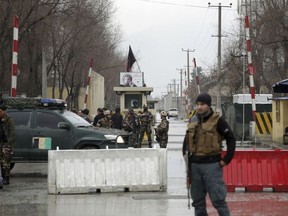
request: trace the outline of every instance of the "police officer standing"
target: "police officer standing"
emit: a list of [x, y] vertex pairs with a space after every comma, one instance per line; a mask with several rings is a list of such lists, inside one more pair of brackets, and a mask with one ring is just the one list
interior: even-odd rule
[[[189, 166], [190, 188], [191, 194], [193, 201], [192, 205], [195, 207], [195, 216], [207, 216], [206, 203], [206, 195], [208, 193], [214, 207], [217, 209], [218, 215], [223, 216], [229, 216], [230, 214], [226, 201], [227, 189], [223, 177], [223, 167], [229, 164], [234, 155], [235, 149], [235, 138], [231, 129], [226, 121], [211, 109], [211, 98], [209, 94], [203, 93], [198, 96], [196, 101], [197, 109], [197, 114], [192, 117], [191, 121], [188, 125], [188, 129], [183, 144], [183, 151], [184, 157], [189, 156], [188, 162]], [[224, 157], [221, 156], [222, 148], [222, 141], [223, 137], [226, 140], [227, 152]]]
[[148, 107], [145, 105], [143, 105], [143, 112], [139, 114], [140, 128], [140, 145], [141, 147], [143, 140], [145, 131], [146, 133], [148, 138], [149, 148], [152, 148], [152, 144], [151, 133], [152, 133], [151, 128], [151, 123], [153, 119], [153, 115], [148, 111]]
[[10, 165], [12, 152], [12, 148], [15, 143], [15, 128], [13, 119], [11, 116], [7, 115], [6, 109], [7, 109], [5, 105], [0, 105], [0, 160], [3, 179], [3, 184], [6, 185], [10, 184], [9, 178], [10, 174]]
[[165, 148], [167, 147], [168, 139], [169, 122], [166, 117], [167, 117], [167, 112], [163, 111], [162, 110], [160, 114], [161, 116], [161, 122], [155, 129], [156, 139], [158, 142], [160, 146], [160, 148]]

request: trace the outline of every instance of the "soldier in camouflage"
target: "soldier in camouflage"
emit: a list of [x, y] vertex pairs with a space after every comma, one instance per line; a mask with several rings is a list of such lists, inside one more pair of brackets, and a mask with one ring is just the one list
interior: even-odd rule
[[139, 124], [137, 120], [136, 116], [133, 109], [132, 108], [128, 110], [128, 112], [125, 117], [123, 123], [123, 128], [125, 131], [132, 132], [131, 136], [130, 137], [130, 144], [135, 145], [133, 146], [138, 146], [138, 141], [139, 135], [138, 130]]
[[152, 144], [151, 133], [152, 133], [151, 128], [151, 123], [153, 119], [153, 115], [148, 111], [148, 107], [145, 105], [143, 105], [143, 112], [137, 117], [139, 117], [140, 125], [140, 145], [141, 147], [143, 140], [145, 131], [146, 133], [148, 138], [149, 148], [152, 148]]
[[10, 172], [10, 165], [12, 152], [12, 148], [15, 143], [15, 128], [13, 118], [7, 114], [5, 105], [0, 105], [0, 158], [1, 168], [3, 179], [3, 184], [6, 185], [10, 184], [9, 180]]
[[155, 129], [156, 140], [157, 140], [160, 146], [160, 148], [165, 148], [167, 147], [168, 139], [169, 122], [166, 118], [167, 116], [167, 112], [163, 111], [161, 113], [161, 122]]
[[106, 110], [104, 113], [104, 117], [98, 121], [96, 126], [106, 128], [112, 128], [113, 123], [111, 119], [111, 117], [110, 110]]

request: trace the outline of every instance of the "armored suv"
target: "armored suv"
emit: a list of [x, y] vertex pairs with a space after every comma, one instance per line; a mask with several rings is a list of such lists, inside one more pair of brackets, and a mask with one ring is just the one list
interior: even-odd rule
[[53, 99], [34, 99], [38, 102], [32, 101], [23, 103], [24, 99], [19, 101], [14, 99], [11, 104], [11, 100], [6, 102], [8, 114], [12, 116], [14, 120], [16, 132], [16, 143], [13, 149], [13, 155], [12, 162], [18, 162], [16, 161], [26, 162], [33, 161], [38, 162], [43, 161], [47, 161], [48, 155], [48, 150], [63, 149], [92, 149], [115, 148], [125, 148], [129, 147], [129, 134], [121, 130], [98, 128], [94, 127], [81, 117], [74, 113], [67, 110], [65, 102]]

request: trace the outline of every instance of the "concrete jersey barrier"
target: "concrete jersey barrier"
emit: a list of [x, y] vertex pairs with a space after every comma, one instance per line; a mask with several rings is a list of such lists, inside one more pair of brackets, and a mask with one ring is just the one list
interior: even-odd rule
[[88, 193], [105, 192], [130, 191], [164, 191], [167, 187], [167, 149], [110, 149], [108, 150], [51, 150], [48, 154], [48, 194], [55, 194]]

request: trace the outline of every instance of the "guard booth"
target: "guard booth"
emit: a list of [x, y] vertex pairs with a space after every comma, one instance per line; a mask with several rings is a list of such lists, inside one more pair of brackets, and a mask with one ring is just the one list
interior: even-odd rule
[[275, 97], [273, 98], [272, 99], [272, 113], [273, 129], [273, 133], [272, 138], [274, 142], [282, 143], [287, 145], [288, 143], [288, 138], [285, 139], [287, 141], [285, 142], [284, 143], [284, 139], [283, 135], [285, 134], [285, 130], [288, 126], [288, 97]]
[[[253, 119], [252, 112], [252, 100], [250, 94], [237, 94], [233, 96], [233, 102], [234, 114], [233, 131], [235, 135], [237, 140], [242, 140], [240, 139], [248, 140], [250, 137], [250, 123]], [[272, 135], [272, 103], [270, 99], [272, 98], [272, 94], [255, 94], [256, 112], [256, 125], [255, 129], [256, 131], [256, 135]]]
[[125, 112], [127, 112], [130, 108], [134, 109], [134, 112], [137, 113], [138, 111], [143, 110], [143, 105], [148, 105], [148, 103], [147, 96], [150, 95], [153, 90], [153, 88], [151, 87], [114, 87], [114, 89], [113, 89], [116, 94], [120, 96], [120, 109]]
[[[114, 87], [114, 89], [113, 89], [116, 94], [120, 96], [120, 109], [125, 113], [127, 113], [128, 109], [132, 108], [136, 114], [143, 110], [143, 105], [147, 105], [148, 106], [148, 110], [152, 113], [155, 120], [155, 114], [156, 112], [153, 114], [153, 109], [149, 109], [147, 96], [149, 96], [153, 90], [153, 88], [151, 87]], [[156, 120], [152, 121], [151, 125], [152, 135], [151, 133], [152, 142], [154, 139], [154, 131], [152, 127], [155, 125], [155, 121]], [[146, 133], [144, 135], [144, 139], [143, 143], [148, 145], [148, 141]]]
[[273, 131], [273, 135], [272, 137], [273, 141], [283, 143], [284, 145], [288, 145], [288, 97], [283, 95], [286, 94], [287, 96], [288, 90], [288, 79], [285, 79], [273, 85], [273, 89], [274, 93], [275, 93], [281, 94], [281, 97], [276, 97], [272, 98], [273, 104], [273, 126], [274, 124]]

